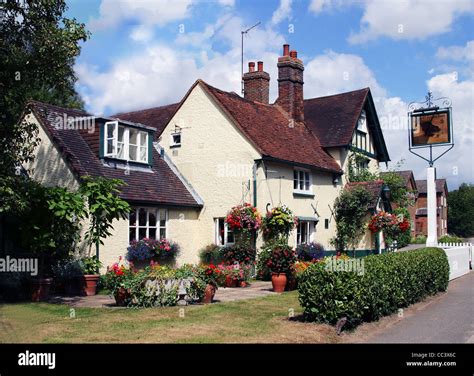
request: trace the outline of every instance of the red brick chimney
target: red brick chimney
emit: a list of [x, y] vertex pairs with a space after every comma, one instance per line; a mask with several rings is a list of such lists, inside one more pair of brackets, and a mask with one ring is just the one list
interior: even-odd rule
[[279, 91], [276, 103], [282, 107], [294, 121], [300, 122], [304, 121], [303, 92], [303, 76], [304, 66], [302, 61], [297, 56], [297, 52], [293, 50], [289, 51], [289, 45], [285, 44], [283, 47], [283, 56], [278, 58], [278, 87]]
[[243, 75], [244, 87], [244, 98], [254, 101], [266, 104], [270, 103], [269, 102], [269, 85], [270, 77], [268, 73], [263, 71], [263, 62], [259, 61], [257, 71], [255, 71], [255, 62], [249, 62], [249, 71]]

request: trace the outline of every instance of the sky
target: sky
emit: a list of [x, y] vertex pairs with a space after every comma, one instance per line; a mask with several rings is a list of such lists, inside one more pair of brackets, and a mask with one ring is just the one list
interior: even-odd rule
[[427, 163], [408, 151], [407, 111], [410, 101], [423, 101], [429, 90], [434, 98], [450, 97], [452, 105], [455, 147], [435, 163], [438, 178], [447, 178], [449, 190], [455, 189], [463, 182], [474, 183], [474, 0], [193, 0], [69, 0], [67, 15], [83, 22], [91, 33], [90, 39], [82, 45], [82, 52], [76, 62], [77, 88], [84, 100], [88, 111], [97, 115], [137, 110], [178, 102], [194, 82], [199, 78], [220, 89], [240, 93], [241, 77], [241, 31], [261, 22], [244, 37], [244, 70], [248, 61], [264, 61], [264, 70], [270, 74], [270, 101], [277, 97], [277, 59], [284, 43], [289, 43], [304, 63], [304, 97], [310, 98], [370, 87], [391, 159], [389, 168], [412, 169], [416, 179], [425, 179]]

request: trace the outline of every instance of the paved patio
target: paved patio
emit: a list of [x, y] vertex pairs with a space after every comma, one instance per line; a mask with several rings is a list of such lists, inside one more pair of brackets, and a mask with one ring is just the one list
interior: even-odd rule
[[[257, 281], [244, 288], [228, 288], [222, 287], [217, 290], [215, 297], [215, 303], [243, 300], [263, 297], [275, 294], [272, 290], [272, 286], [271, 282]], [[50, 303], [65, 304], [75, 307], [102, 308], [122, 308], [116, 306], [114, 298], [108, 295], [97, 295], [93, 296], [78, 296], [74, 297], [60, 296], [54, 296], [49, 301]]]

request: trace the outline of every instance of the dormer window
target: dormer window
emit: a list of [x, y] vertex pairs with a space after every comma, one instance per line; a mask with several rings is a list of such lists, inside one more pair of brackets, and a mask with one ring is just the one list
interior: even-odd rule
[[134, 128], [121, 125], [120, 126], [118, 121], [114, 121], [110, 122], [106, 122], [104, 128], [105, 128], [104, 147], [104, 156], [112, 158], [119, 159], [131, 162], [148, 163], [148, 139], [149, 135], [148, 132]]

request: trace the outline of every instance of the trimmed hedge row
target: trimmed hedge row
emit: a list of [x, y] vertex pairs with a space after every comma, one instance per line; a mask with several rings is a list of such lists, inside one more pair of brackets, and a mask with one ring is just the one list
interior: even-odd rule
[[299, 301], [304, 311], [305, 320], [334, 324], [343, 317], [347, 318], [346, 327], [354, 327], [365, 321], [367, 322], [377, 320], [381, 317], [396, 312], [402, 308], [419, 301], [428, 296], [447, 289], [449, 278], [449, 265], [447, 257], [444, 251], [438, 248], [425, 248], [417, 250], [368, 256], [360, 260], [363, 264], [363, 274], [349, 271], [332, 271], [325, 265], [332, 265], [334, 270], [334, 259], [329, 258], [324, 262], [313, 264], [304, 271], [298, 281]]

